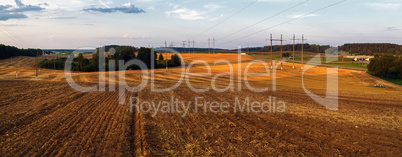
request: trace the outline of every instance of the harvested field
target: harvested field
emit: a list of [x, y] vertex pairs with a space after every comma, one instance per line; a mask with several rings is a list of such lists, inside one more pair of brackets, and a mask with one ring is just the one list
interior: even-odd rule
[[[28, 91], [29, 95], [23, 92], [28, 90], [25, 88], [17, 88], [14, 92], [19, 92], [23, 95], [27, 95], [27, 98], [21, 98], [21, 100], [15, 103], [13, 99], [2, 99], [1, 114], [2, 121], [1, 126], [2, 129], [0, 141], [2, 156], [67, 156], [76, 155], [89, 156], [110, 155], [125, 156], [131, 153], [129, 148], [130, 144], [129, 140], [131, 117], [127, 106], [117, 104], [119, 92], [93, 92], [84, 94], [76, 91], [70, 88], [62, 89], [69, 86], [65, 83], [20, 81], [1, 81], [2, 85], [6, 84], [18, 87], [26, 87], [34, 89]], [[34, 88], [31, 84], [40, 85], [41, 88]], [[6, 95], [3, 91], [1, 95]]]
[[[175, 156], [341, 156], [399, 156], [402, 152], [402, 138], [401, 134], [402, 124], [402, 87], [382, 80], [360, 71], [339, 69], [339, 109], [335, 111], [328, 110], [308, 96], [303, 88], [302, 78], [307, 89], [317, 95], [326, 97], [327, 67], [316, 67], [307, 71], [303, 75], [299, 63], [294, 70], [291, 63], [284, 63], [284, 70], [270, 70], [270, 76], [248, 76], [249, 85], [256, 88], [269, 87], [267, 92], [252, 92], [247, 87], [244, 72], [249, 63], [257, 58], [243, 55], [239, 63], [235, 54], [182, 54], [187, 66], [194, 60], [205, 60], [211, 67], [211, 75], [199, 74], [208, 72], [208, 68], [199, 62], [189, 69], [187, 74], [181, 73], [180, 68], [162, 69], [155, 70], [155, 88], [164, 88], [173, 86], [182, 77], [189, 78], [189, 82], [183, 81], [176, 89], [166, 92], [152, 92], [150, 81], [141, 92], [121, 94], [118, 88], [113, 91], [107, 75], [114, 72], [106, 72], [106, 83], [105, 92], [98, 91], [82, 93], [71, 88], [66, 82], [64, 71], [42, 69], [36, 82], [33, 59], [28, 57], [0, 60], [0, 146], [0, 156]], [[276, 105], [267, 113], [247, 112], [248, 104], [243, 112], [233, 106], [237, 98], [243, 104], [247, 97], [250, 102], [263, 102], [275, 99]], [[73, 72], [73, 78], [79, 85], [86, 86], [98, 85], [99, 73], [83, 73]], [[139, 71], [126, 71], [126, 84], [136, 87], [145, 76]], [[167, 105], [171, 112], [162, 112], [161, 108], [155, 110], [158, 106], [140, 105], [144, 101], [152, 102], [156, 105], [164, 101], [172, 100], [183, 101], [176, 106]], [[233, 107], [228, 107], [225, 112], [213, 113], [217, 109], [210, 106], [213, 101], [222, 102], [227, 101]], [[260, 62], [250, 66], [248, 73], [265, 72], [267, 69]], [[197, 93], [189, 89], [190, 85], [196, 88], [209, 88], [208, 92]], [[130, 97], [138, 97], [137, 107], [130, 107]], [[230, 75], [216, 76], [222, 73], [229, 73], [233, 69], [233, 86], [230, 86]], [[215, 85], [218, 89], [233, 87], [233, 91], [217, 92], [211, 84]], [[214, 65], [214, 61], [226, 59], [232, 66], [222, 63]], [[374, 83], [382, 83], [386, 88], [374, 88]], [[18, 62], [19, 78], [14, 78]], [[124, 104], [119, 104], [119, 98], [126, 97]], [[195, 102], [198, 96], [200, 101]], [[120, 83], [118, 79], [114, 82]]]

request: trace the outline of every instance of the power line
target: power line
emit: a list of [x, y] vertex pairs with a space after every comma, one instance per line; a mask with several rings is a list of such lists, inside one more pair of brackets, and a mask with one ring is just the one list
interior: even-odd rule
[[196, 35], [190, 38], [191, 39], [193, 39], [201, 35], [202, 34], [203, 34], [208, 31], [221, 24], [231, 18], [244, 10], [258, 1], [259, 0], [256, 0], [254, 1], [238, 11], [227, 18], [211, 27]]
[[0, 24], [8, 34], [4, 33], [18, 43], [20, 43], [29, 48], [30, 47], [34, 48], [31, 46], [33, 45], [31, 45], [21, 38], [15, 33], [2, 23], [0, 21]]
[[10, 37], [11, 40], [12, 38], [14, 45], [15, 45], [19, 43], [19, 42], [10, 35], [8, 34], [5, 33], [7, 32], [4, 32], [1, 28], [0, 31], [4, 33], [6, 35]]
[[14, 43], [16, 47], [17, 45], [18, 44], [24, 44], [22, 45], [27, 46], [26, 42], [22, 41], [20, 41], [22, 40], [17, 38], [16, 39], [17, 35], [13, 35], [15, 34], [9, 30], [5, 25], [0, 22], [0, 24], [3, 28], [3, 30], [0, 29], [1, 31], [15, 42], [16, 43]]
[[307, 0], [305, 1], [300, 3], [289, 8], [284, 10], [269, 17], [255, 23], [244, 28], [234, 32], [235, 33], [232, 33], [220, 39], [221, 40], [222, 40], [228, 37], [240, 32], [252, 27], [263, 22], [279, 15], [295, 8], [310, 1], [311, 0]]
[[248, 37], [265, 31], [279, 26], [295, 20], [302, 18], [306, 16], [317, 12], [328, 8], [339, 4], [344, 2], [348, 0], [343, 0], [338, 2], [337, 2], [326, 6], [321, 8], [308, 13], [302, 15], [291, 19], [286, 21], [273, 26], [251, 34], [244, 36], [243, 37], [232, 40], [221, 45], [225, 45], [232, 42]]

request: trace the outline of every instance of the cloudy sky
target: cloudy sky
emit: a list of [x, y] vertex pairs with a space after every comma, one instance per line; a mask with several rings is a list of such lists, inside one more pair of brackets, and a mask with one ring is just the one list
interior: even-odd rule
[[165, 40], [176, 46], [181, 46], [184, 40], [195, 40], [195, 47], [208, 47], [208, 38], [216, 38], [216, 47], [225, 48], [236, 48], [240, 46], [264, 46], [271, 32], [276, 39], [283, 33], [283, 39], [289, 41], [293, 34], [299, 39], [303, 33], [309, 43], [340, 45], [344, 43], [367, 42], [385, 42], [402, 44], [402, 0], [283, 0], [175, 0], [0, 0], [0, 43], [25, 48], [92, 48], [109, 44], [163, 47]]

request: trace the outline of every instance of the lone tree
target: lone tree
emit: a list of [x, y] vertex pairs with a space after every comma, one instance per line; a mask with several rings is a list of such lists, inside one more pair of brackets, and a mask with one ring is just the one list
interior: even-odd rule
[[159, 56], [159, 61], [163, 61], [164, 59], [163, 55], [162, 54], [161, 52]]
[[100, 50], [96, 49], [94, 54], [92, 56], [92, 65], [94, 66], [94, 70], [97, 71], [99, 70], [99, 51]]
[[78, 56], [79, 71], [82, 71], [84, 66], [84, 58], [82, 53], [81, 52]]
[[172, 55], [171, 58], [168, 63], [169, 65], [167, 66], [172, 67], [177, 66], [181, 66], [181, 59], [178, 55], [174, 54], [176, 55]]

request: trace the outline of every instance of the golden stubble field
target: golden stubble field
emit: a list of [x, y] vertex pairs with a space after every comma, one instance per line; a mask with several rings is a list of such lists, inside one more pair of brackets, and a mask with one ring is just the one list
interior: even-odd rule
[[[64, 71], [56, 71], [55, 75], [53, 70], [41, 69], [38, 82], [35, 78], [35, 71], [33, 67], [33, 57], [21, 57], [0, 61], [0, 156], [69, 156], [73, 155], [88, 156], [113, 155], [118, 156], [219, 156], [223, 155], [250, 156], [371, 156], [399, 156], [402, 152], [401, 124], [402, 118], [402, 87], [379, 79], [360, 71], [339, 69], [339, 108], [336, 112], [329, 110], [313, 100], [306, 94], [302, 86], [302, 72], [298, 63], [293, 71], [291, 63], [284, 63], [284, 70], [277, 70], [275, 83], [272, 69], [269, 76], [248, 76], [249, 85], [256, 88], [268, 87], [269, 91], [258, 93], [250, 91], [244, 82], [244, 70], [250, 62], [257, 59], [252, 56], [242, 56], [240, 63], [236, 54], [182, 54], [187, 66], [193, 61], [204, 59], [204, 63], [198, 62], [188, 69], [189, 73], [183, 74], [180, 68], [164, 69], [155, 70], [155, 88], [169, 87], [175, 84], [181, 76], [189, 78], [188, 84], [196, 88], [211, 88], [208, 92], [197, 93], [191, 90], [185, 80], [175, 90], [164, 92], [151, 92], [150, 83], [140, 92], [123, 95], [117, 91], [110, 92], [110, 84], [105, 85], [106, 92], [95, 91], [88, 93], [82, 93], [74, 90], [66, 82]], [[236, 111], [232, 108], [227, 109], [228, 113], [213, 113], [208, 106], [213, 101], [234, 103], [236, 97], [243, 103], [247, 97], [251, 102], [256, 101], [263, 102], [271, 98], [286, 105], [286, 112], [257, 113]], [[130, 97], [138, 97], [140, 102], [148, 101], [152, 102], [169, 101], [173, 98], [185, 102], [191, 102], [187, 112], [171, 112], [165, 113], [155, 110], [144, 112], [144, 108], [134, 108], [133, 113], [130, 112]], [[303, 73], [304, 84], [307, 89], [322, 97], [326, 96], [326, 67], [317, 67]], [[73, 72], [73, 79], [82, 86], [96, 85], [99, 80], [99, 73], [83, 73]], [[218, 75], [222, 73], [230, 73], [231, 67], [222, 62], [214, 64], [215, 61], [224, 59], [231, 63], [233, 71], [233, 91], [219, 92], [212, 90], [212, 82], [220, 89], [230, 86], [230, 75]], [[137, 86], [142, 78], [151, 78], [141, 74], [141, 71], [126, 71], [126, 81], [129, 86]], [[262, 64], [252, 64], [247, 73], [265, 72], [266, 70]], [[201, 104], [207, 103], [208, 111], [204, 112], [204, 106], [196, 106], [195, 97], [202, 97]], [[208, 72], [205, 63], [211, 65], [211, 75], [201, 74]], [[124, 105], [118, 104], [119, 98], [126, 97]], [[372, 87], [377, 83], [382, 83], [386, 88]], [[186, 111], [186, 106], [178, 106], [179, 111]], [[106, 78], [101, 78], [109, 83], [108, 75], [112, 72], [106, 72]], [[19, 79], [14, 78], [18, 67]], [[276, 90], [272, 89], [274, 83]]]

